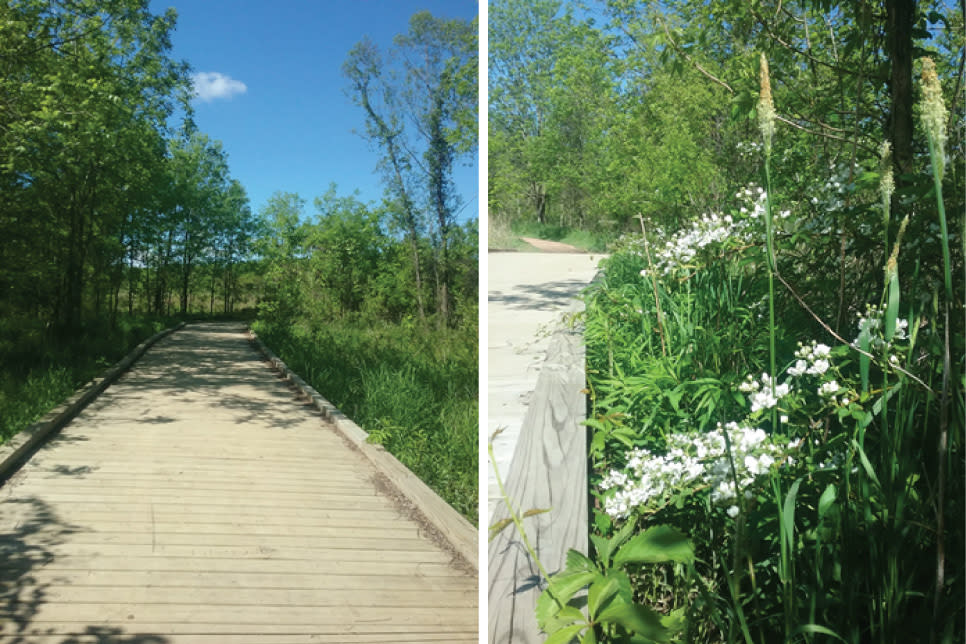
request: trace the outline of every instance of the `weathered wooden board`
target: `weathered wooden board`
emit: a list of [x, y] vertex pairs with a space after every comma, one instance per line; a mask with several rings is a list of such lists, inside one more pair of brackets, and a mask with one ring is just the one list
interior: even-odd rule
[[[550, 509], [548, 513], [538, 514], [524, 519], [523, 524], [541, 562], [551, 575], [563, 567], [567, 551], [572, 548], [587, 553], [587, 517], [586, 428], [581, 424], [586, 415], [584, 355], [582, 334], [573, 330], [560, 328], [553, 337], [524, 421], [505, 485], [508, 496], [521, 513], [531, 509]], [[533, 611], [542, 588], [539, 573], [519, 534], [511, 525], [489, 544], [488, 639], [495, 644], [517, 644], [542, 642], [544, 638], [537, 627]], [[510, 515], [503, 505], [491, 516], [491, 525]]]

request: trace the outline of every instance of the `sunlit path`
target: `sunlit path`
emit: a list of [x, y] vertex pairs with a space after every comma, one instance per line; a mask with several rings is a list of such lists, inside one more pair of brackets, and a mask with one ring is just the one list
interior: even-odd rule
[[26, 644], [108, 642], [164, 644], [190, 642], [478, 642], [476, 572], [452, 558], [396, 500], [366, 458], [289, 389], [251, 349], [241, 325], [198, 324], [166, 337], [43, 448], [0, 491], [0, 642]]

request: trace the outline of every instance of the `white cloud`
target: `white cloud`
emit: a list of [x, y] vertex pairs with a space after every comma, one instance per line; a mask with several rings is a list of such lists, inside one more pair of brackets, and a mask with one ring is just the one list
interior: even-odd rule
[[199, 72], [192, 75], [192, 79], [195, 95], [205, 102], [221, 98], [230, 98], [237, 94], [244, 94], [247, 90], [247, 86], [242, 82], [217, 72]]

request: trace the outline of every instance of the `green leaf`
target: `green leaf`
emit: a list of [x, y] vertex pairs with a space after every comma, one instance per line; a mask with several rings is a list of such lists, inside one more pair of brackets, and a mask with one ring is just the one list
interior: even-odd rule
[[560, 606], [554, 599], [550, 592], [546, 590], [538, 597], [535, 613], [538, 627], [546, 633], [553, 633], [574, 623], [587, 623], [584, 615], [578, 608], [568, 605]]
[[785, 499], [782, 516], [782, 531], [783, 537], [790, 552], [792, 551], [794, 543], [794, 533], [795, 525], [794, 521], [795, 507], [795, 502], [802, 479], [798, 478], [792, 485]]
[[869, 385], [870, 359], [868, 355], [870, 353], [871, 337], [869, 327], [867, 324], [861, 331], [858, 338], [859, 348], [863, 353], [860, 354], [860, 373], [863, 393], [867, 393]]
[[567, 644], [581, 632], [588, 625], [584, 624], [574, 624], [557, 630], [546, 639], [544, 644]]
[[835, 484], [829, 484], [823, 492], [818, 503], [818, 515], [819, 521], [822, 521], [829, 508], [835, 503], [837, 492]]
[[887, 305], [884, 318], [884, 337], [887, 342], [891, 342], [895, 334], [897, 321], [899, 310], [899, 286], [897, 270], [892, 257], [886, 267], [888, 278], [888, 296]]
[[874, 482], [876, 486], [880, 486], [879, 482], [870, 462], [861, 446], [857, 441], [853, 439], [852, 444], [858, 455], [863, 468], [870, 479]]
[[581, 571], [588, 572], [597, 572], [596, 564], [588, 557], [582, 553], [574, 549], [570, 549], [566, 556], [566, 566], [565, 571], [569, 573]]
[[601, 606], [605, 605], [618, 593], [618, 583], [616, 579], [612, 577], [606, 577], [597, 580], [591, 584], [588, 590], [588, 612], [592, 619], [598, 613]]
[[653, 527], [634, 537], [618, 551], [614, 559], [615, 565], [623, 565], [629, 563], [658, 563], [672, 561], [679, 563], [686, 563], [694, 561], [694, 547], [690, 540], [676, 529], [670, 526], [663, 525]]
[[658, 642], [668, 642], [672, 632], [662, 624], [660, 615], [646, 606], [638, 604], [619, 604], [610, 607], [598, 616], [598, 622], [604, 624], [615, 624], [635, 633], [648, 637]]
[[587, 571], [579, 570], [572, 573], [566, 570], [551, 577], [548, 590], [561, 604], [565, 604], [580, 590], [602, 576], [598, 571]]
[[789, 641], [793, 639], [797, 635], [805, 633], [814, 633], [828, 635], [846, 644], [848, 644], [846, 640], [835, 632], [825, 627], [814, 624], [804, 624], [795, 629], [790, 636]]
[[606, 557], [601, 557], [602, 561], [609, 562], [617, 547], [626, 542], [628, 538], [632, 535], [637, 525], [637, 517], [635, 516], [627, 521], [615, 534], [607, 543]]

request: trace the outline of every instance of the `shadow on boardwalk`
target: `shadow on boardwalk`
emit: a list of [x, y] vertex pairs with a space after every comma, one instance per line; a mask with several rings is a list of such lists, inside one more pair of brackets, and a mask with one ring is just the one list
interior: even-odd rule
[[501, 291], [490, 291], [488, 295], [488, 302], [497, 303], [507, 308], [523, 310], [546, 309], [560, 308], [562, 302], [567, 302], [570, 298], [578, 296], [581, 290], [587, 286], [587, 282], [579, 279], [571, 279], [530, 285], [522, 284], [516, 287], [513, 293], [505, 293]]
[[105, 393], [91, 408], [95, 409], [119, 403], [136, 413], [136, 422], [159, 425], [175, 423], [176, 419], [160, 410], [144, 413], [143, 397], [146, 393], [172, 402], [187, 401], [204, 404], [219, 415], [230, 414], [235, 424], [244, 425], [255, 423], [275, 429], [288, 429], [299, 422], [298, 416], [273, 413], [273, 406], [262, 399], [253, 399], [249, 392], [256, 389], [266, 393], [273, 403], [300, 404], [311, 410], [311, 406], [277, 375], [278, 385], [266, 391], [264, 361], [252, 347], [238, 343], [239, 328], [222, 325], [194, 325], [188, 330], [163, 340], [164, 352], [149, 352], [138, 364], [138, 372], [125, 376], [123, 393], [116, 388]]
[[48, 440], [0, 490], [0, 644], [151, 644], [252, 642], [466, 642], [478, 642], [478, 587], [475, 575], [454, 566], [450, 553], [436, 546], [374, 479], [378, 470], [268, 369], [246, 341], [241, 325], [198, 324], [163, 339], [58, 434]]
[[[39, 498], [32, 496], [18, 499], [4, 499], [4, 513], [17, 516], [16, 530], [0, 536], [0, 559], [4, 562], [0, 570], [0, 642], [7, 644], [30, 644], [41, 639], [48, 642], [47, 634], [30, 629], [32, 621], [49, 600], [48, 594], [56, 580], [40, 578], [36, 573], [54, 559], [53, 549], [66, 541], [68, 536], [82, 531], [82, 529], [62, 521], [49, 505]], [[168, 640], [158, 635], [144, 634], [126, 634], [121, 628], [90, 625], [80, 633], [68, 635], [57, 644], [166, 644]], [[69, 476], [83, 476], [89, 473], [87, 468], [78, 468], [72, 472], [61, 472]], [[9, 492], [9, 486], [16, 486], [16, 478], [6, 484], [4, 491]]]

